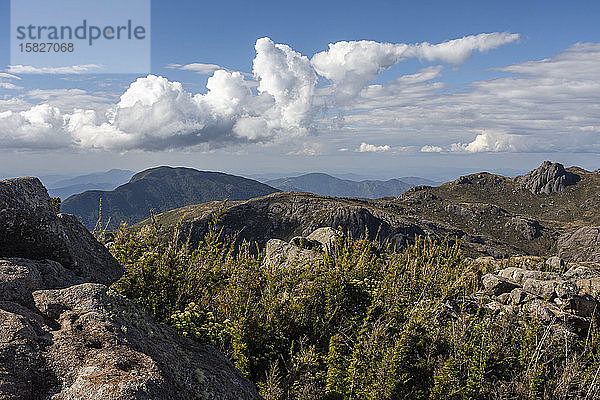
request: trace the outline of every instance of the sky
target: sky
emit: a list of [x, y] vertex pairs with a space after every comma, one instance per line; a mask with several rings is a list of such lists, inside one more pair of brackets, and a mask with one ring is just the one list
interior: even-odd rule
[[461, 174], [483, 170], [513, 175], [532, 169], [546, 159], [592, 170], [600, 168], [600, 34], [597, 24], [600, 3], [591, 1], [452, 1], [407, 2], [403, 1], [359, 1], [246, 2], [151, 1], [151, 71], [135, 74], [110, 74], [78, 64], [44, 71], [10, 63], [10, 1], [0, 0], [0, 177], [55, 174], [74, 175], [120, 168], [139, 171], [157, 165], [185, 166], [250, 176], [281, 176], [315, 171], [383, 179], [409, 175], [448, 180]]

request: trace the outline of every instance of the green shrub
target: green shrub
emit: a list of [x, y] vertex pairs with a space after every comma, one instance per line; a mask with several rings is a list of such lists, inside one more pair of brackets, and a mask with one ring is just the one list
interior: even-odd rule
[[205, 239], [194, 250], [178, 242], [179, 232], [166, 232], [155, 221], [136, 232], [123, 224], [114, 236], [114, 254], [126, 271], [114, 287], [139, 304], [158, 321], [170, 324], [186, 336], [215, 346], [228, 355], [239, 369], [256, 383], [263, 397], [270, 400], [297, 399], [474, 399], [501, 398], [552, 398], [551, 393], [563, 391], [566, 398], [584, 397], [591, 385], [600, 385], [600, 379], [593, 380], [599, 361], [597, 328], [591, 329], [587, 338], [571, 339], [566, 354], [563, 330], [549, 329], [539, 321], [527, 315], [495, 315], [484, 306], [489, 300], [479, 294], [482, 268], [464, 257], [456, 244], [417, 239], [402, 252], [394, 252], [379, 244], [346, 236], [336, 241], [320, 260], [308, 265], [262, 266], [263, 253], [254, 251], [248, 242], [234, 248], [234, 239], [224, 237], [219, 226], [221, 212], [215, 214]]

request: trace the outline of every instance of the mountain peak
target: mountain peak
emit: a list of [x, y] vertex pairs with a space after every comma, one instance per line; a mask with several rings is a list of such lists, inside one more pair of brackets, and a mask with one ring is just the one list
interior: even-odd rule
[[103, 191], [93, 190], [74, 195], [65, 200], [62, 205], [62, 211], [79, 215], [88, 228], [93, 227], [98, 217], [98, 206], [102, 200], [102, 216], [104, 220], [111, 218], [111, 227], [117, 226], [121, 220], [131, 223], [135, 223], [149, 216], [152, 209], [156, 212], [161, 212], [189, 205], [218, 200], [244, 200], [277, 192], [278, 190], [254, 180], [224, 173], [200, 171], [192, 168], [180, 167], [159, 166], [135, 174], [128, 183], [122, 185], [111, 191]]
[[578, 175], [566, 170], [562, 164], [549, 161], [545, 161], [536, 169], [531, 171], [525, 175], [521, 176], [515, 178], [515, 182], [519, 183], [522, 187], [529, 190], [534, 194], [548, 194], [560, 192], [570, 185], [577, 183], [581, 179]]

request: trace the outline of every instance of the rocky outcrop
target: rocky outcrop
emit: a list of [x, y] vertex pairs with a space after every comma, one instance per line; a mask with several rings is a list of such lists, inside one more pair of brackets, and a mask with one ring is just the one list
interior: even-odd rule
[[[382, 199], [376, 200], [342, 199], [318, 196], [306, 193], [283, 192], [242, 202], [229, 202], [227, 211], [220, 222], [225, 235], [236, 238], [240, 243], [244, 240], [257, 243], [262, 248], [270, 239], [277, 239], [287, 242], [298, 236], [307, 236], [320, 227], [338, 229], [355, 237], [389, 243], [394, 250], [402, 250], [418, 236], [440, 241], [448, 238], [452, 241], [460, 241], [463, 249], [469, 255], [487, 254], [496, 257], [505, 257], [516, 254], [528, 254], [522, 248], [493, 238], [488, 230], [480, 229], [478, 222], [490, 220], [492, 215], [507, 219], [514, 215], [497, 206], [480, 204], [460, 206], [457, 210], [479, 217], [478, 221], [468, 221], [461, 226], [453, 222], [448, 223], [440, 218], [446, 213], [436, 213], [435, 219], [424, 218], [414, 214], [406, 214], [405, 204], [420, 206], [430, 199], [428, 192], [415, 190], [403, 199]], [[207, 232], [213, 213], [221, 207], [223, 203], [207, 203], [183, 208], [158, 215], [156, 220], [167, 229], [173, 228], [173, 222], [182, 221], [179, 226], [180, 240], [195, 247]], [[550, 231], [540, 225], [535, 225], [532, 219], [532, 228], [539, 228], [530, 235], [537, 237], [540, 232], [548, 237]], [[515, 228], [500, 228], [514, 236]], [[151, 221], [149, 220], [135, 226], [138, 228]], [[463, 228], [477, 226], [477, 231]]]
[[122, 269], [105, 247], [100, 244], [74, 216], [57, 213], [45, 188], [37, 178], [19, 178], [0, 181], [0, 257], [21, 257], [36, 260], [50, 259], [57, 262], [88, 282], [110, 283], [120, 277]]
[[563, 235], [557, 241], [558, 255], [562, 258], [568, 261], [581, 261], [600, 262], [600, 227], [582, 227], [572, 233]]
[[23, 399], [157, 399], [161, 398], [182, 399], [199, 398], [258, 399], [255, 389], [231, 364], [227, 359], [212, 347], [196, 343], [177, 334], [172, 328], [157, 324], [133, 303], [101, 284], [85, 283], [62, 289], [32, 290], [38, 287], [61, 286], [68, 282], [59, 278], [47, 283], [43, 275], [55, 277], [64, 272], [58, 263], [50, 262], [37, 262], [21, 259], [0, 260], [0, 274], [2, 293], [0, 304], [0, 318], [3, 328], [0, 338], [0, 398]]
[[[527, 269], [532, 267], [539, 268], [546, 266], [565, 266], [559, 257], [553, 257], [545, 261], [537, 257], [522, 257], [509, 260], [507, 264], [518, 265], [502, 268], [486, 275], [481, 279], [485, 290], [494, 300], [487, 307], [502, 312], [516, 313], [525, 312], [538, 316], [546, 323], [563, 323], [576, 333], [584, 332], [589, 328], [592, 318], [600, 317], [600, 277], [599, 264], [569, 264], [566, 272], [546, 272], [535, 269]], [[499, 266], [504, 265], [502, 261], [481, 259], [485, 263], [494, 263]]]
[[300, 236], [294, 237], [288, 242], [278, 239], [271, 239], [266, 243], [265, 250], [265, 257], [263, 261], [263, 266], [281, 266], [299, 268], [303, 268], [310, 264], [322, 262], [324, 252], [330, 247], [337, 238], [341, 237], [341, 233], [329, 227], [318, 228], [306, 237]]
[[516, 177], [515, 180], [520, 186], [530, 191], [534, 194], [548, 194], [560, 192], [570, 185], [577, 183], [580, 179], [578, 175], [565, 170], [564, 165], [557, 163], [553, 163], [549, 161], [544, 161], [538, 168], [523, 176]]
[[542, 236], [542, 232], [543, 228], [539, 222], [533, 219], [520, 216], [513, 216], [505, 225], [506, 228], [511, 228], [524, 239], [530, 241]]
[[226, 358], [215, 349], [183, 337], [171, 328], [156, 323], [135, 304], [98, 282], [109, 283], [120, 275], [120, 267], [104, 247], [71, 215], [56, 215], [45, 190], [36, 178], [0, 181], [0, 322], [0, 399], [38, 400], [121, 399], [259, 399], [256, 389]]

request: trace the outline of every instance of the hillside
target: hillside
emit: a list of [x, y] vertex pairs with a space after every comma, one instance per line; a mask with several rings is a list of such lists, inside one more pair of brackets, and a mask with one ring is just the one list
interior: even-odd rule
[[283, 191], [293, 191], [308, 192], [319, 195], [341, 197], [375, 198], [399, 196], [411, 187], [424, 184], [433, 185], [438, 183], [423, 178], [409, 177], [384, 181], [378, 180], [370, 180], [356, 181], [345, 179], [341, 179], [322, 173], [312, 173], [294, 177], [287, 177], [268, 181], [265, 183]]
[[109, 227], [116, 228], [121, 220], [131, 224], [140, 221], [149, 216], [153, 208], [157, 213], [192, 204], [196, 204], [216, 200], [223, 200], [228, 198], [232, 200], [244, 200], [276, 192], [279, 190], [253, 180], [217, 172], [206, 172], [188, 168], [157, 167], [143, 171], [134, 175], [129, 182], [111, 191], [90, 190], [70, 197], [61, 204], [61, 211], [81, 217], [83, 224], [90, 229], [93, 228], [98, 218], [98, 206], [102, 199], [102, 214], [104, 221], [112, 220]]
[[[270, 238], [290, 239], [295, 236], [305, 234], [316, 228], [327, 226], [351, 232], [357, 236], [364, 236], [366, 231], [369, 237], [390, 241], [395, 248], [401, 249], [417, 235], [440, 239], [447, 236], [460, 242], [468, 254], [501, 257], [523, 254], [542, 255], [559, 254], [565, 258], [600, 261], [600, 250], [596, 244], [599, 239], [596, 226], [600, 225], [600, 175], [576, 167], [564, 169], [558, 164], [543, 164], [540, 168], [522, 177], [511, 178], [485, 173], [469, 175], [437, 187], [419, 186], [411, 189], [397, 198], [367, 200], [326, 197], [303, 193], [281, 193], [241, 202], [230, 202], [223, 222], [226, 233], [263, 244]], [[183, 219], [183, 231], [195, 243], [206, 231], [211, 214], [221, 203], [209, 203], [172, 210], [158, 216], [159, 222], [168, 228]], [[529, 184], [544, 181], [559, 182], [554, 193], [541, 193]], [[563, 185], [559, 184], [569, 173], [577, 176], [576, 181]]]
[[[599, 343], [597, 325], [600, 320], [600, 263], [567, 262], [557, 257], [518, 256], [499, 259], [466, 257], [460, 247], [443, 240], [436, 243], [420, 239], [398, 252], [369, 241], [358, 240], [326, 226], [288, 240], [268, 239], [262, 252], [252, 253], [249, 244], [240, 245], [238, 252], [230, 252], [230, 239], [222, 237], [220, 227], [245, 226], [240, 234], [280, 235], [299, 223], [297, 213], [303, 221], [318, 220], [331, 205], [347, 211], [361, 203], [304, 194], [279, 193], [263, 198], [232, 204], [222, 222], [217, 214], [198, 246], [180, 246], [154, 223], [141, 230], [119, 229], [112, 246], [126, 272], [115, 288], [142, 305], [159, 321], [168, 323], [199, 341], [213, 343], [231, 355], [233, 361], [257, 386], [264, 399], [586, 399], [597, 399], [600, 387], [597, 383]], [[374, 204], [366, 204], [354, 217], [364, 216], [363, 223], [384, 217]], [[495, 213], [510, 218], [508, 211]], [[238, 216], [247, 216], [246, 225]], [[202, 208], [208, 211], [215, 203]], [[354, 219], [354, 227], [362, 222]]]

